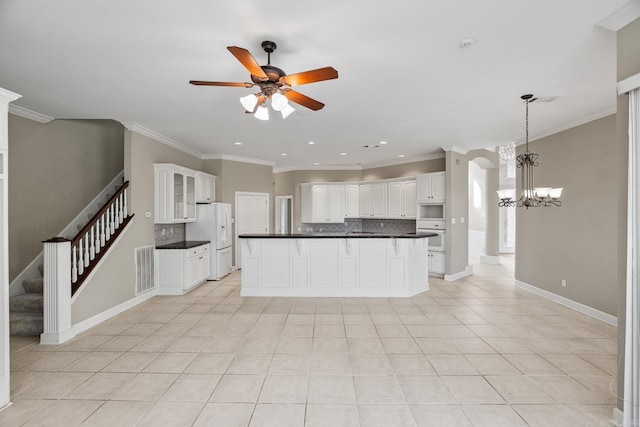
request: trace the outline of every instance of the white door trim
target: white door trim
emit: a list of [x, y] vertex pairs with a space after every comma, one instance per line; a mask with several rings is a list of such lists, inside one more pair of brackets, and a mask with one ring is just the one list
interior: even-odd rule
[[235, 254], [235, 267], [236, 269], [241, 267], [240, 256], [240, 244], [237, 231], [238, 229], [238, 221], [239, 217], [238, 212], [238, 200], [239, 196], [266, 196], [267, 208], [267, 233], [271, 232], [270, 231], [270, 193], [256, 192], [249, 192], [235, 191], [234, 218], [234, 227], [233, 231], [235, 248], [234, 250]]

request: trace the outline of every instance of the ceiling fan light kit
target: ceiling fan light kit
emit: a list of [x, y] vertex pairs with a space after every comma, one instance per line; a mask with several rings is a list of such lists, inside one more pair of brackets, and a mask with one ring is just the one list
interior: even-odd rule
[[292, 87], [337, 78], [339, 73], [331, 66], [289, 75], [279, 68], [270, 64], [270, 56], [277, 48], [276, 42], [268, 41], [263, 41], [261, 45], [263, 49], [267, 54], [267, 64], [260, 66], [254, 58], [246, 49], [235, 46], [226, 47], [250, 73], [251, 83], [206, 81], [192, 80], [188, 83], [193, 85], [204, 86], [219, 86], [251, 88], [255, 86], [260, 87], [260, 92], [241, 97], [240, 102], [247, 113], [252, 113], [258, 120], [269, 120], [268, 105], [275, 111], [281, 112], [283, 120], [295, 111], [290, 102], [298, 104], [315, 111], [322, 109], [324, 104], [292, 89]]
[[525, 102], [525, 121], [526, 125], [525, 138], [525, 152], [519, 155], [515, 158], [517, 168], [521, 169], [521, 178], [520, 183], [522, 187], [520, 197], [516, 199], [516, 189], [506, 189], [497, 191], [499, 199], [498, 207], [511, 207], [515, 206], [528, 208], [533, 207], [540, 207], [561, 206], [560, 198], [563, 188], [539, 187], [534, 187], [534, 168], [538, 166], [538, 155], [529, 151], [528, 142], [528, 107], [530, 103], [536, 100], [532, 94], [521, 95], [521, 99]]

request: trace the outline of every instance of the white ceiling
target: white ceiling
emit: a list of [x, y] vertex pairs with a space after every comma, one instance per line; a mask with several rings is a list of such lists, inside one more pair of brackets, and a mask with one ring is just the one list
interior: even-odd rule
[[[205, 155], [229, 155], [275, 162], [275, 169], [304, 168], [363, 167], [417, 160], [441, 153], [442, 146], [467, 150], [523, 140], [525, 110], [519, 98], [523, 93], [560, 97], [553, 102], [530, 105], [530, 132], [534, 137], [615, 112], [616, 54], [615, 33], [595, 26], [629, 0], [562, 0], [409, 1], [331, 0], [313, 3], [297, 0], [264, 1], [142, 0], [85, 1], [59, 0], [0, 0], [0, 87], [22, 94], [16, 105], [57, 119], [112, 119], [136, 124]], [[290, 74], [331, 65], [340, 73], [338, 79], [296, 87], [298, 91], [327, 105], [316, 113], [301, 107], [285, 121], [276, 116], [264, 123], [245, 113], [238, 100], [256, 89], [191, 86], [188, 80], [249, 81], [249, 73], [225, 48], [231, 45], [247, 48], [262, 65], [267, 61], [259, 43], [270, 39], [279, 45], [270, 62]], [[475, 45], [461, 50], [458, 43], [463, 39], [475, 38]], [[364, 149], [383, 140], [389, 143], [384, 147]]]

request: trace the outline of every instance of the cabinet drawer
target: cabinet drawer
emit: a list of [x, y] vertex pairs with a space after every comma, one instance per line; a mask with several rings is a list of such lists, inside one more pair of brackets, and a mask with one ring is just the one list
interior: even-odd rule
[[203, 245], [191, 248], [188, 251], [188, 257], [191, 257], [200, 255], [204, 253], [209, 253], [210, 249], [210, 244], [205, 244], [207, 245]]

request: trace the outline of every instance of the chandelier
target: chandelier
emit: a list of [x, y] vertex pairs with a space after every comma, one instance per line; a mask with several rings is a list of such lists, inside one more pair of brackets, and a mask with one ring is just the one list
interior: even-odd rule
[[534, 187], [534, 168], [538, 166], [538, 155], [529, 151], [528, 142], [528, 107], [529, 103], [535, 101], [532, 94], [521, 95], [521, 98], [525, 103], [526, 117], [525, 152], [516, 157], [516, 165], [521, 171], [520, 179], [521, 189], [521, 193], [518, 199], [515, 199], [516, 193], [515, 189], [498, 190], [498, 195], [500, 200], [498, 204], [501, 207], [513, 207], [513, 206], [529, 208], [530, 207], [538, 207], [561, 206], [560, 198], [563, 188], [539, 187]]

